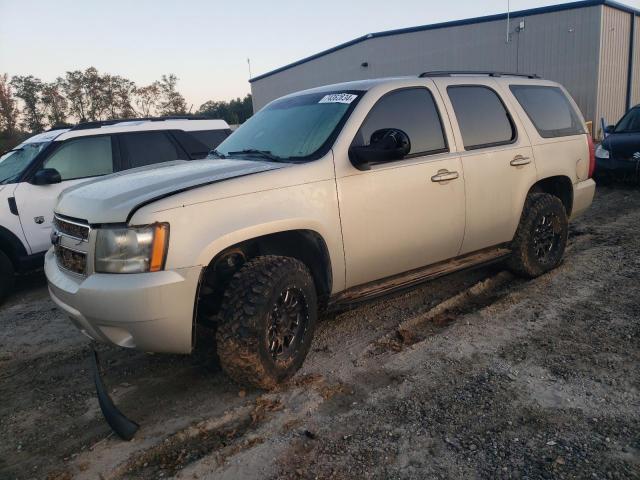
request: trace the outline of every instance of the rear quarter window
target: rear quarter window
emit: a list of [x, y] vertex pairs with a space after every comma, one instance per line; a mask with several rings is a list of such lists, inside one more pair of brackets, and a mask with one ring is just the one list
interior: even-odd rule
[[550, 138], [574, 135], [586, 133], [579, 116], [561, 88], [550, 86], [524, 85], [510, 85], [510, 89], [542, 138]]

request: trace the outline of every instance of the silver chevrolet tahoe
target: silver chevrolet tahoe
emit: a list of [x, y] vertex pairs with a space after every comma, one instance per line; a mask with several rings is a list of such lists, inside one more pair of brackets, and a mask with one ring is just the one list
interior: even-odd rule
[[47, 253], [45, 268], [51, 296], [83, 333], [96, 341], [153, 352], [191, 353], [197, 329], [209, 325], [223, 369], [239, 382], [269, 388], [295, 374], [309, 350], [319, 310], [370, 298], [461, 269], [503, 260], [516, 273], [535, 278], [560, 264], [567, 240], [568, 221], [589, 207], [595, 191], [593, 144], [577, 107], [562, 85], [533, 76], [502, 74], [479, 75], [439, 72], [413, 77], [359, 81], [322, 87], [292, 94], [271, 102], [217, 147], [205, 161], [189, 162], [178, 161], [112, 175], [68, 189], [59, 198], [55, 211], [53, 246]]

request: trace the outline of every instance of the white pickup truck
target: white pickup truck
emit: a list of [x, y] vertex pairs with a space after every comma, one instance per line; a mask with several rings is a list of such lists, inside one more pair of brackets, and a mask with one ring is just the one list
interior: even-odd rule
[[415, 77], [369, 80], [327, 86], [292, 94], [271, 102], [217, 147], [209, 159], [199, 162], [170, 162], [152, 169], [137, 169], [69, 188], [55, 206], [54, 246], [46, 255], [45, 269], [52, 298], [84, 334], [98, 341], [145, 351], [191, 353], [197, 328], [204, 324], [214, 328], [218, 354], [224, 370], [239, 382], [269, 388], [295, 374], [309, 350], [319, 309], [366, 299], [454, 271], [501, 260], [514, 271], [528, 277], [537, 277], [560, 264], [567, 240], [568, 221], [589, 207], [595, 191], [593, 146], [578, 108], [561, 85], [532, 76], [493, 73], [478, 75], [436, 72]]

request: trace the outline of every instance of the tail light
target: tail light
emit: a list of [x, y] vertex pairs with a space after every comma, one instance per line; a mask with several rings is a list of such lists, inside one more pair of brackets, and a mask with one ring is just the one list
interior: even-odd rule
[[595, 154], [595, 146], [591, 135], [587, 134], [588, 143], [589, 149], [589, 163], [588, 178], [592, 178], [595, 170], [596, 165]]

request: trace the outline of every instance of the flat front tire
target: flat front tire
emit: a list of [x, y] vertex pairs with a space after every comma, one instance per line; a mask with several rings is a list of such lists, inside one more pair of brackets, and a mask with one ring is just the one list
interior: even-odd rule
[[307, 267], [297, 259], [279, 256], [261, 256], [247, 262], [233, 277], [225, 293], [221, 308], [220, 319], [216, 334], [217, 351], [223, 370], [238, 383], [266, 389], [270, 389], [293, 376], [301, 366], [310, 348], [317, 318], [317, 296], [313, 279]]
[[552, 195], [544, 193], [532, 193], [527, 196], [520, 222], [511, 246], [512, 254], [507, 263], [508, 268], [515, 273], [528, 278], [534, 278], [558, 266], [562, 259], [567, 242], [568, 234], [568, 224], [567, 213], [560, 199]]

